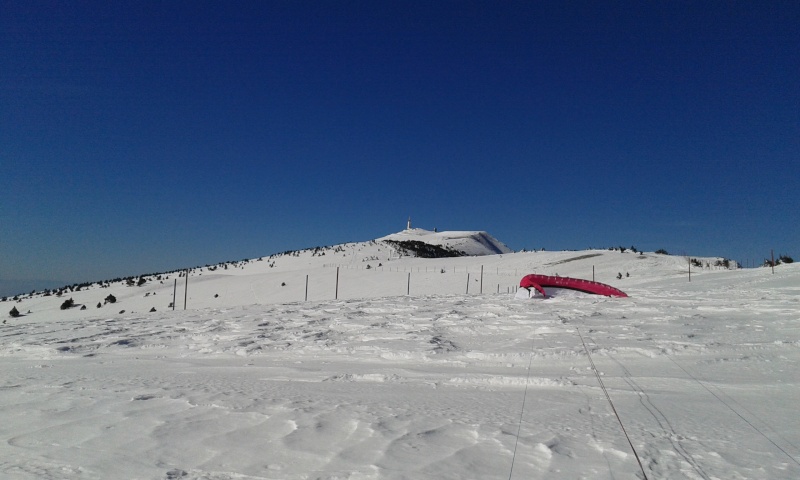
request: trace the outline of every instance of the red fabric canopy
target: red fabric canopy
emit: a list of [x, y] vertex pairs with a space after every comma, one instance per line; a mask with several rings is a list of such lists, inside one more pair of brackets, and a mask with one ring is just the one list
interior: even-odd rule
[[520, 287], [528, 289], [534, 288], [546, 296], [544, 287], [562, 288], [580, 291], [593, 294], [617, 297], [627, 297], [627, 293], [603, 283], [567, 277], [563, 277], [534, 274], [529, 274], [522, 278], [520, 282]]

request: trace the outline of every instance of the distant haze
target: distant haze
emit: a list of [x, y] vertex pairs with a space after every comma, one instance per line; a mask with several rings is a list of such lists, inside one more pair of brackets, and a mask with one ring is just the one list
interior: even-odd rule
[[32, 291], [38, 291], [65, 286], [68, 283], [62, 282], [57, 282], [50, 280], [4, 280], [0, 279], [0, 296], [11, 296], [19, 294], [28, 293]]

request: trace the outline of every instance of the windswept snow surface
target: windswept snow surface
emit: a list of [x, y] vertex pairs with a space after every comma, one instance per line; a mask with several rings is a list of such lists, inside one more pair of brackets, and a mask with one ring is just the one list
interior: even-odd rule
[[[60, 298], [39, 296], [0, 307], [32, 313], [0, 325], [0, 437], [0, 477], [10, 479], [552, 479], [606, 479], [643, 478], [639, 466], [591, 366], [587, 348], [649, 479], [800, 479], [800, 374], [800, 269], [794, 265], [748, 270], [697, 270], [689, 282], [685, 258], [598, 251], [525, 253], [473, 258], [391, 260], [379, 243], [352, 244], [324, 257], [290, 256], [190, 276], [188, 309], [183, 311], [183, 278], [178, 284], [179, 311], [165, 309], [175, 287], [174, 276], [139, 287], [92, 288], [68, 294], [89, 308], [59, 311]], [[589, 277], [595, 265], [598, 279], [627, 291], [629, 298], [606, 298], [570, 292], [550, 299], [516, 300], [510, 287], [528, 272]], [[118, 297], [117, 305], [94, 306], [110, 292]], [[304, 276], [312, 277], [310, 300], [304, 301]], [[333, 284], [336, 269], [341, 269], [338, 299]], [[157, 297], [157, 312], [146, 312]], [[483, 294], [477, 276], [483, 267]]]

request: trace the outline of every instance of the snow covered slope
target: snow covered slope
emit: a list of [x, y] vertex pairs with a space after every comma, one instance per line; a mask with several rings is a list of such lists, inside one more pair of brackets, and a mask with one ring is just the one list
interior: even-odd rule
[[[98, 317], [120, 314], [158, 312], [172, 309], [173, 299], [175, 309], [229, 308], [237, 306], [305, 301], [386, 297], [402, 295], [426, 295], [476, 293], [509, 293], [516, 289], [522, 276], [531, 273], [567, 276], [599, 281], [624, 290], [655, 281], [680, 284], [688, 280], [690, 265], [688, 257], [602, 250], [509, 253], [510, 249], [485, 232], [434, 232], [418, 229], [410, 229], [375, 240], [291, 251], [260, 258], [193, 268], [189, 270], [188, 283], [184, 272], [175, 272], [72, 287], [63, 290], [22, 296], [16, 301], [0, 302], [4, 314], [14, 306], [29, 322]], [[428, 243], [462, 250], [474, 256], [429, 259], [403, 255], [387, 240], [422, 240]], [[716, 266], [720, 259], [714, 258], [695, 259], [701, 268], [691, 267], [695, 282], [704, 276], [720, 274], [729, 270]], [[75, 307], [64, 310], [59, 308], [67, 299], [73, 299]], [[110, 295], [116, 299], [115, 303], [105, 302]]]
[[[800, 479], [800, 420], [795, 411], [800, 394], [800, 266], [745, 270], [697, 269], [688, 280], [688, 261], [682, 257], [602, 251], [525, 253], [430, 260], [392, 257], [381, 242], [365, 242], [195, 270], [189, 280], [188, 311], [163, 308], [172, 298], [174, 274], [130, 288], [117, 283], [62, 295], [0, 303], [7, 311], [13, 304], [30, 313], [0, 325], [0, 419], [0, 477], [11, 479], [417, 479], [642, 478], [638, 463], [595, 375], [593, 361], [649, 479], [755, 478]], [[590, 277], [593, 269], [598, 278], [628, 291], [630, 298], [618, 299], [575, 294], [544, 300], [515, 300], [507, 288], [529, 272]], [[89, 308], [60, 311], [57, 304], [69, 295]], [[93, 305], [111, 292], [118, 297], [117, 304]], [[309, 301], [303, 301], [305, 276], [310, 276]], [[180, 307], [185, 277], [177, 283]], [[339, 299], [334, 299], [337, 270], [339, 274]]]
[[380, 238], [379, 241], [387, 240], [402, 241], [418, 241], [429, 244], [448, 247], [463, 252], [468, 255], [475, 256], [512, 253], [511, 249], [488, 233], [484, 231], [454, 231], [434, 232], [418, 228], [412, 228]]
[[[13, 305], [31, 321], [104, 317], [124, 311], [128, 314], [172, 309], [173, 297], [176, 309], [196, 309], [319, 300], [387, 297], [410, 294], [422, 295], [514, 292], [521, 277], [529, 273], [569, 276], [607, 283], [624, 291], [654, 281], [681, 284], [688, 280], [690, 263], [683, 257], [602, 250], [549, 252], [522, 252], [505, 254], [431, 259], [402, 256], [389, 244], [376, 240], [289, 252], [256, 259], [189, 269], [188, 284], [184, 272], [145, 276], [141, 286], [138, 278], [100, 283], [53, 292], [22, 296], [16, 301], [0, 302], [6, 313]], [[713, 265], [717, 259], [699, 259], [704, 268], [692, 268], [693, 281], [698, 282], [705, 276], [715, 276], [730, 271]], [[60, 306], [71, 298], [76, 306], [62, 311]], [[114, 304], [105, 302], [109, 294], [117, 300]]]

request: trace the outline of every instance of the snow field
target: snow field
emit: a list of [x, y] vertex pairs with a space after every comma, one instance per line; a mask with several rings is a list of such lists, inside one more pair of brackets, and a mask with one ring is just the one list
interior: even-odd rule
[[[404, 295], [404, 291], [381, 296], [375, 269], [340, 269], [366, 287], [328, 298], [267, 303], [270, 295], [258, 283], [273, 284], [292, 270], [272, 271], [262, 263], [228, 275], [190, 276], [190, 310], [146, 312], [145, 287], [171, 299], [172, 286], [94, 288], [73, 294], [91, 299], [115, 291], [120, 304], [82, 312], [47, 310], [54, 297], [34, 298], [16, 304], [33, 313], [0, 326], [0, 352], [5, 370], [0, 382], [0, 477], [14, 479], [179, 479], [345, 479], [508, 478], [518, 478], [638, 478], [642, 473], [597, 381], [579, 337], [579, 330], [650, 479], [787, 479], [800, 478], [800, 419], [796, 414], [800, 356], [800, 271], [796, 268], [696, 272], [688, 283], [681, 259], [594, 251], [521, 254], [428, 261], [431, 293]], [[629, 271], [631, 276], [615, 284], [631, 297], [615, 299], [571, 293], [544, 300], [515, 300], [511, 294], [435, 291], [438, 274], [432, 264], [480, 271], [526, 269], [533, 263], [537, 273], [570, 275], [599, 264], [604, 272]], [[406, 270], [427, 265], [420, 259], [393, 261]], [[320, 272], [306, 266], [295, 271], [299, 279]], [[408, 272], [383, 272], [404, 278]]]

